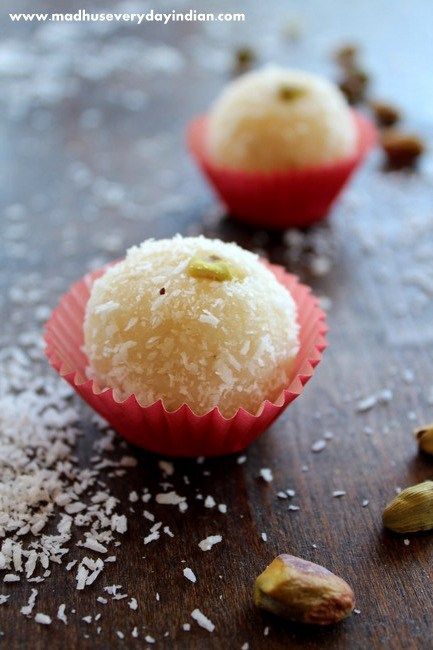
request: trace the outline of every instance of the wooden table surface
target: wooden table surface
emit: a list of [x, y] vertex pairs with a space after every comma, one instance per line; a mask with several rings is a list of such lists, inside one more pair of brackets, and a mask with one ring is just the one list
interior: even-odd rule
[[[188, 498], [188, 512], [150, 502], [147, 507], [175, 533], [144, 547], [150, 524], [137, 506], [131, 514], [128, 494], [145, 486], [155, 495], [162, 480], [157, 457], [131, 447], [118, 450], [138, 458], [138, 465], [119, 478], [106, 479], [128, 516], [129, 528], [116, 552], [117, 559], [90, 588], [77, 592], [74, 575], [58, 566], [39, 588], [38, 610], [53, 616], [53, 625], [44, 627], [18, 613], [31, 591], [26, 581], [2, 585], [0, 592], [12, 595], [0, 609], [1, 644], [6, 648], [72, 648], [149, 647], [143, 636], [152, 635], [157, 648], [293, 648], [427, 648], [432, 646], [433, 536], [411, 535], [410, 544], [381, 528], [382, 510], [398, 489], [433, 476], [433, 459], [418, 455], [411, 429], [432, 419], [433, 403], [433, 160], [427, 155], [417, 172], [385, 172], [380, 152], [375, 152], [351, 184], [326, 224], [306, 233], [275, 234], [248, 230], [223, 216], [185, 151], [183, 131], [188, 120], [206, 107], [230, 76], [232, 53], [238, 45], [252, 45], [260, 61], [304, 67], [336, 78], [337, 70], [331, 54], [342, 42], [360, 43], [363, 60], [372, 77], [372, 96], [394, 101], [404, 112], [406, 127], [431, 140], [433, 121], [433, 90], [431, 73], [433, 8], [429, 1], [355, 0], [254, 3], [211, 2], [199, 6], [247, 12], [244, 25], [178, 23], [120, 27], [85, 24], [11, 24], [3, 8], [0, 49], [1, 155], [0, 159], [2, 270], [2, 346], [16, 344], [19, 332], [41, 331], [34, 304], [11, 299], [11, 287], [39, 286], [42, 304], [52, 308], [71, 282], [145, 238], [204, 232], [260, 251], [300, 275], [324, 301], [329, 311], [329, 351], [303, 395], [246, 453], [246, 463], [238, 464], [235, 456], [203, 462], [175, 460], [174, 488]], [[299, 627], [254, 610], [251, 594], [255, 576], [281, 551], [324, 564], [354, 586], [359, 612], [341, 624], [325, 629]], [[88, 467], [91, 444], [99, 434], [87, 406], [81, 405], [79, 464]], [[135, 612], [122, 599], [98, 610], [96, 599], [108, 584], [117, 584], [139, 601]], [[216, 624], [213, 634], [199, 627], [189, 616], [197, 606]], [[227, 514], [205, 508], [196, 495], [212, 495], [217, 503], [227, 503]], [[222, 542], [204, 554], [197, 542], [211, 534], [222, 534]], [[277, 499], [277, 491], [293, 487], [298, 511], [288, 510], [289, 500]], [[81, 618], [102, 610], [100, 635]], [[58, 603], [66, 602], [70, 623], [66, 626], [55, 619]], [[327, 432], [334, 434], [324, 450], [315, 454], [310, 447]], [[287, 39], [284, 28], [295, 20], [300, 29], [299, 41]], [[366, 412], [358, 412], [359, 399], [378, 396], [378, 403]], [[196, 585], [188, 582], [181, 573], [187, 565], [198, 575]], [[34, 374], [53, 375], [43, 360], [34, 364]], [[261, 467], [274, 472], [271, 484], [258, 478]], [[10, 11], [33, 10], [30, 2], [18, 2]], [[72, 547], [67, 559], [83, 556], [82, 549]], [[116, 4], [132, 12], [140, 3]], [[130, 636], [135, 625], [141, 630], [138, 640]], [[345, 496], [333, 498], [333, 490], [344, 490]], [[70, 11], [83, 3], [67, 2]]]

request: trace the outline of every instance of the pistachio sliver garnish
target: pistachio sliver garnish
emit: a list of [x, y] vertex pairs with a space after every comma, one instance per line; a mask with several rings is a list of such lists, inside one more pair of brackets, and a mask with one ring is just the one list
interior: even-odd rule
[[187, 268], [187, 274], [191, 277], [198, 279], [205, 279], [222, 282], [227, 281], [240, 280], [244, 278], [245, 274], [241, 269], [231, 262], [216, 255], [197, 254], [190, 259]]
[[300, 86], [284, 84], [279, 87], [278, 92], [278, 96], [280, 100], [285, 101], [290, 101], [298, 99], [306, 94], [306, 89]]

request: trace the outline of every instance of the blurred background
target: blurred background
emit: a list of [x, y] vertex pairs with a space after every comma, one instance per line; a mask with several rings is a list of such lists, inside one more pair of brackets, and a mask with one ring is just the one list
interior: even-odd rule
[[[372, 75], [373, 93], [399, 103], [412, 127], [429, 134], [433, 115], [431, 77], [418, 73], [421, 63], [433, 60], [433, 41], [429, 36], [432, 14], [430, 0], [333, 0], [327, 3], [319, 0], [280, 2], [199, 2], [199, 11], [245, 11], [245, 23], [144, 22], [140, 25], [114, 22], [28, 23], [10, 21], [5, 11], [46, 11], [74, 12], [79, 9], [128, 12], [188, 10], [190, 2], [79, 1], [34, 3], [18, 0], [3, 8], [0, 53], [1, 198], [4, 209], [31, 212], [32, 248], [24, 251], [11, 230], [6, 232], [7, 254], [14, 261], [23, 255], [41, 263], [48, 241], [61, 258], [63, 271], [67, 274], [76, 254], [87, 259], [120, 253], [127, 245], [149, 234], [164, 220], [167, 235], [196, 221], [211, 203], [210, 194], [187, 156], [184, 141], [185, 126], [191, 117], [204, 111], [232, 74], [239, 48], [248, 48], [257, 65], [269, 62], [302, 67], [338, 79], [338, 70], [332, 55], [336, 48], [350, 41], [361, 45], [363, 65]], [[86, 224], [86, 236], [82, 237], [82, 224]]]

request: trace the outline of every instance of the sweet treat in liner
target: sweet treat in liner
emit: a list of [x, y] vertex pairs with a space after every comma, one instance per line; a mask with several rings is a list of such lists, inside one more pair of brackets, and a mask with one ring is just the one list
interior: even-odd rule
[[208, 239], [176, 237], [172, 240], [148, 241], [131, 249], [124, 260], [89, 273], [75, 283], [61, 299], [45, 327], [46, 354], [52, 366], [94, 410], [128, 441], [151, 451], [173, 456], [214, 456], [233, 453], [244, 449], [269, 427], [291, 402], [299, 396], [312, 376], [326, 346], [325, 316], [309, 288], [283, 269], [231, 244]]
[[229, 214], [254, 226], [277, 229], [292, 227], [305, 227], [326, 217], [345, 184], [376, 141], [376, 129], [367, 118], [350, 108], [341, 91], [326, 79], [300, 71], [269, 67], [247, 74], [229, 84], [207, 114], [190, 121], [187, 134], [189, 148], [197, 163]]
[[351, 110], [340, 90], [324, 78], [296, 70], [285, 69], [272, 66], [245, 75], [229, 84], [210, 111], [207, 133], [207, 144], [209, 156], [216, 165], [246, 171], [270, 171], [317, 166], [352, 156], [356, 148], [357, 133]]
[[90, 374], [99, 386], [112, 388], [117, 399], [124, 400], [133, 394], [140, 405], [147, 406], [161, 399], [167, 411], [175, 411], [185, 402], [195, 414], [201, 415], [216, 407], [228, 419], [241, 407], [254, 415], [265, 399], [275, 400], [286, 385], [293, 371], [293, 363], [299, 349], [296, 307], [293, 298], [256, 256], [234, 244], [203, 238], [177, 236], [173, 239], [148, 240], [128, 251], [125, 259], [112, 267], [94, 283], [86, 309], [84, 324], [85, 350], [89, 360]]

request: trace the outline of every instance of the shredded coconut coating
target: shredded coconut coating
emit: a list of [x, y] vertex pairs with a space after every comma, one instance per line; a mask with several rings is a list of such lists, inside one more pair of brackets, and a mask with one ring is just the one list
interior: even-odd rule
[[[166, 408], [172, 412], [186, 402], [196, 414], [203, 414], [217, 405], [223, 415], [230, 417], [241, 407], [254, 414], [265, 399], [276, 400], [290, 379], [294, 359], [298, 350], [298, 325], [296, 319], [296, 306], [291, 295], [258, 260], [257, 256], [235, 245], [200, 237], [184, 238], [177, 236], [172, 239], [147, 241], [129, 250], [125, 259], [111, 268], [94, 283], [87, 306], [84, 326], [85, 348], [90, 364], [90, 374], [101, 388], [112, 387], [118, 400], [124, 400], [134, 393], [140, 405], [149, 405], [161, 398]], [[218, 255], [245, 271], [245, 278], [222, 281], [191, 277], [186, 271], [190, 258], [195, 254]]]
[[[247, 74], [229, 84], [210, 111], [207, 146], [210, 155], [216, 164], [246, 171], [267, 171], [306, 167], [328, 163], [350, 156], [355, 151], [357, 135], [353, 118], [347, 102], [338, 88], [324, 78], [300, 71], [269, 66], [258, 71]], [[286, 89], [301, 89], [299, 96], [283, 99]]]

